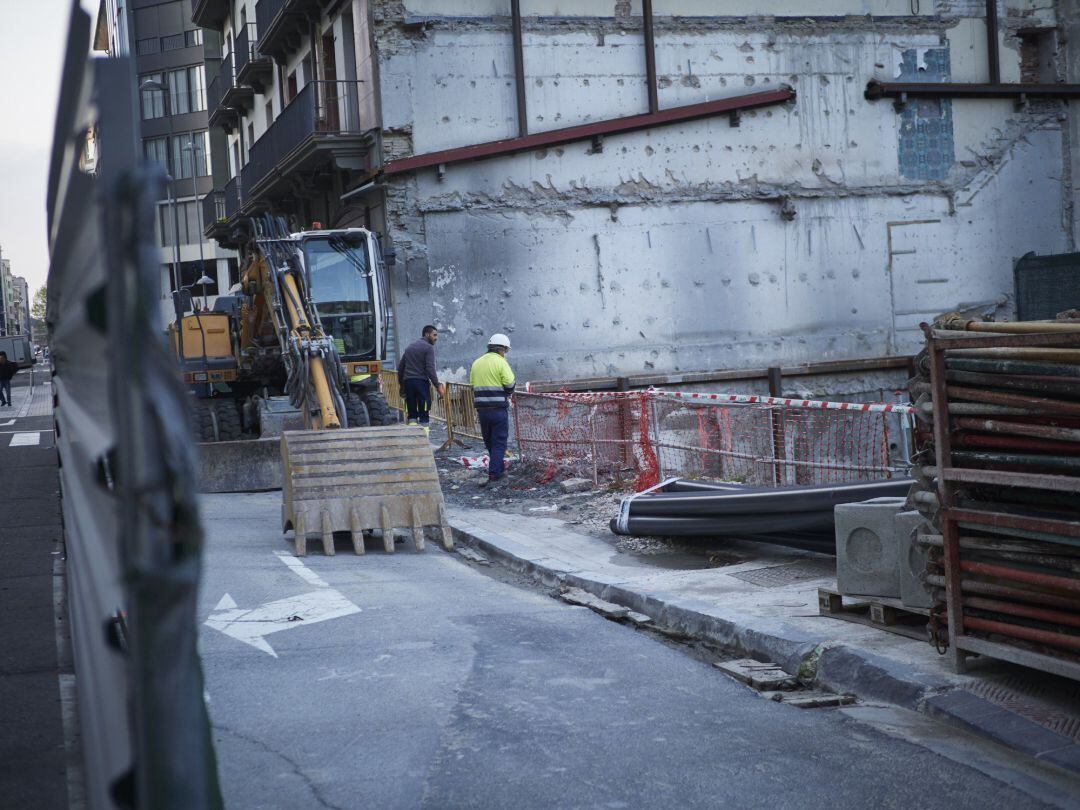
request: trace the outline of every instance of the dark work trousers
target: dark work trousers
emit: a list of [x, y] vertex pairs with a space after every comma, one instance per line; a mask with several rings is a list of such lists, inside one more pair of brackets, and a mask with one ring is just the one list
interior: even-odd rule
[[489, 463], [488, 468], [489, 478], [494, 480], [502, 477], [505, 469], [504, 460], [508, 442], [509, 424], [508, 412], [506, 408], [497, 407], [477, 409], [483, 439], [489, 455]]
[[428, 380], [411, 378], [404, 381], [404, 396], [407, 408], [407, 420], [418, 420], [420, 424], [428, 424], [432, 400], [431, 387]]

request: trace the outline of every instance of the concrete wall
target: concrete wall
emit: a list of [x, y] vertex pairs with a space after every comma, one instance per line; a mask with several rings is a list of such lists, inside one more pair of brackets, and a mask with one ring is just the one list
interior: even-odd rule
[[[1014, 260], [1028, 251], [1057, 253], [1073, 248], [1070, 135], [1057, 102], [1016, 109], [1011, 101], [924, 101], [900, 116], [889, 102], [868, 103], [862, 96], [868, 79], [985, 81], [983, 2], [924, 2], [915, 17], [907, 0], [823, 0], [808, 19], [802, 3], [765, 0], [738, 5], [741, 16], [707, 16], [726, 3], [656, 0], [660, 107], [665, 108], [789, 85], [799, 93], [796, 103], [744, 115], [739, 129], [719, 118], [607, 138], [599, 155], [586, 143], [449, 167], [443, 180], [431, 169], [388, 183], [385, 213], [400, 257], [394, 284], [398, 331], [404, 337], [431, 321], [443, 330], [439, 363], [459, 377], [492, 331], [507, 331], [515, 344], [511, 358], [523, 379], [794, 363], [915, 351], [922, 340], [916, 325], [942, 311], [972, 304], [1009, 313]], [[508, 0], [373, 0], [385, 155], [416, 154], [515, 135], [516, 117]], [[646, 94], [639, 3], [525, 0], [525, 65], [530, 131], [536, 132], [645, 111]], [[1004, 80], [1019, 78], [1018, 29], [1054, 26], [1053, 10], [1025, 2], [1010, 2], [1001, 42]]]

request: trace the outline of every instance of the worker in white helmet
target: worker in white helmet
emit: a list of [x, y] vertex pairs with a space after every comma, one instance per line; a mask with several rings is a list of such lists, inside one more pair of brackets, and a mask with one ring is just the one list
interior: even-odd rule
[[473, 389], [474, 401], [484, 442], [489, 455], [488, 478], [480, 486], [487, 486], [503, 479], [505, 474], [505, 456], [509, 432], [509, 401], [515, 387], [515, 376], [505, 356], [510, 349], [510, 340], [505, 334], [495, 333], [488, 339], [487, 352], [471, 364], [470, 383]]

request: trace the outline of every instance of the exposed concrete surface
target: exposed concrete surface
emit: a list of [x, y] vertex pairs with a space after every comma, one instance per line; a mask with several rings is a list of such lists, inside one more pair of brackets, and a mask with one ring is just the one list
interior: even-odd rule
[[[386, 185], [385, 218], [401, 259], [393, 275], [398, 325], [408, 333], [427, 321], [441, 327], [440, 362], [447, 378], [461, 378], [486, 333], [511, 333], [517, 370], [525, 377], [555, 379], [607, 374], [765, 365], [910, 352], [922, 342], [917, 323], [945, 310], [969, 304], [1008, 314], [1014, 261], [1029, 251], [1052, 253], [1074, 248], [1071, 136], [1061, 103], [1037, 103], [1018, 108], [1009, 100], [924, 102], [899, 114], [889, 102], [869, 103], [861, 95], [869, 79], [985, 81], [984, 3], [955, 0], [921, 4], [916, 15], [907, 1], [828, 0], [808, 15], [804, 3], [756, 2], [748, 15], [718, 15], [712, 3], [656, 3], [658, 92], [662, 109], [790, 84], [798, 91], [795, 104], [747, 113], [736, 128], [724, 117], [605, 138], [602, 151], [585, 142], [392, 178]], [[514, 68], [506, 4], [487, 0], [372, 2], [382, 93], [383, 148], [387, 159], [516, 135]], [[633, 3], [535, 2], [526, 9], [524, 47], [530, 133], [641, 112], [646, 98], [640, 7]], [[1058, 25], [1053, 7], [1017, 1], [1002, 16], [1002, 80], [1020, 80], [1019, 31]], [[1063, 75], [1057, 51], [1043, 55]]]

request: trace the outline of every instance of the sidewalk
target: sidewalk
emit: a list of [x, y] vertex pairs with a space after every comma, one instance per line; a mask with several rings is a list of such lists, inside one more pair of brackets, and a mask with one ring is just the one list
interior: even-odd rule
[[[62, 538], [57, 457], [52, 443], [51, 390], [47, 384], [35, 386], [33, 396], [19, 375], [13, 388], [14, 407], [0, 409], [0, 492], [5, 507], [0, 530], [0, 603], [3, 607], [0, 634], [4, 639], [0, 665], [0, 755], [5, 764], [0, 773], [0, 805], [15, 807], [60, 808], [69, 805], [62, 710], [62, 688], [69, 698], [73, 687], [72, 668], [66, 652], [58, 649], [55, 613], [63, 611], [63, 582], [59, 568]], [[15, 441], [16, 437], [32, 437], [35, 442]]]
[[577, 587], [650, 616], [657, 625], [734, 648], [760, 660], [778, 663], [788, 672], [814, 676], [821, 686], [871, 701], [882, 701], [937, 716], [1027, 755], [1080, 776], [1080, 684], [996, 661], [974, 662], [969, 674], [957, 675], [929, 643], [818, 614], [818, 588], [835, 588], [835, 560], [822, 555], [739, 541], [724, 544], [723, 550], [750, 551], [753, 559], [721, 568], [675, 570], [648, 563], [648, 559], [621, 554], [603, 540], [569, 530], [566, 524], [556, 519], [515, 515], [489, 509], [448, 508], [455, 539], [547, 584]]

